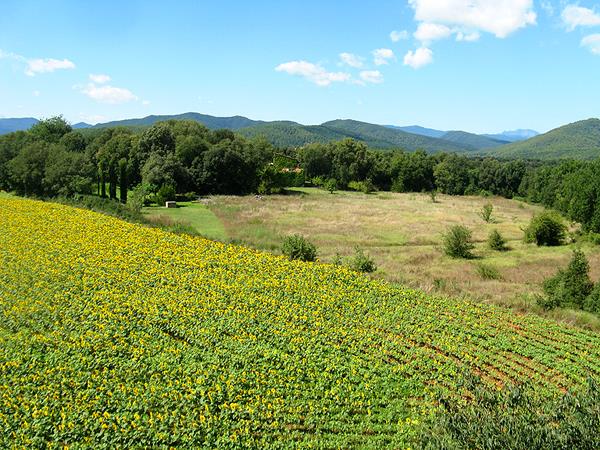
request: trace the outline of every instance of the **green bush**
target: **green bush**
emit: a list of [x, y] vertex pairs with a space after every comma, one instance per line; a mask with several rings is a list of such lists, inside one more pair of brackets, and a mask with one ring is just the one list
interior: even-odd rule
[[587, 237], [587, 240], [593, 244], [596, 245], [600, 245], [600, 233], [598, 233], [590, 232]]
[[176, 191], [174, 186], [170, 185], [162, 185], [158, 191], [155, 196], [156, 201], [159, 206], [165, 206], [166, 201], [172, 201], [176, 200]]
[[364, 253], [362, 249], [356, 248], [355, 250], [355, 254], [349, 262], [349, 267], [353, 270], [359, 272], [367, 273], [371, 273], [375, 271], [377, 267], [373, 259]]
[[555, 307], [570, 307], [579, 309], [583, 309], [586, 303], [586, 300], [591, 293], [594, 286], [589, 277], [589, 264], [585, 256], [582, 251], [576, 249], [573, 252], [572, 258], [567, 268], [559, 270], [556, 275], [544, 281], [543, 286], [544, 292], [546, 297], [539, 300], [538, 304], [546, 309], [551, 309]]
[[588, 311], [593, 313], [600, 314], [600, 282], [597, 282], [590, 294], [586, 299], [584, 305], [584, 309]]
[[352, 190], [361, 192], [367, 194], [371, 193], [375, 191], [375, 187], [371, 180], [369, 179], [364, 180], [366, 181], [352, 181], [348, 183], [348, 188]]
[[455, 225], [448, 228], [446, 233], [443, 234], [443, 249], [445, 254], [454, 258], [464, 258], [469, 259], [473, 257], [471, 252], [475, 247], [471, 241], [472, 233], [469, 229], [461, 225]]
[[284, 240], [282, 246], [282, 253], [291, 260], [311, 261], [315, 261], [317, 256], [317, 251], [315, 245], [306, 240], [303, 236], [296, 234], [295, 235], [287, 236]]
[[147, 203], [147, 198], [151, 191], [151, 187], [147, 184], [141, 183], [134, 187], [127, 200], [127, 205], [133, 210], [139, 213]]
[[550, 398], [542, 397], [530, 385], [508, 386], [499, 391], [486, 386], [476, 377], [467, 375], [461, 383], [470, 401], [460, 397], [441, 397], [438, 402], [439, 410], [424, 423], [418, 433], [414, 447], [426, 449], [476, 449], [485, 450], [508, 449], [538, 450], [553, 449], [587, 449], [591, 450], [600, 448], [600, 390], [594, 379], [589, 379], [586, 389]]
[[432, 203], [437, 203], [437, 197], [438, 191], [434, 189], [433, 189], [428, 192]]
[[490, 249], [498, 251], [504, 251], [508, 250], [505, 239], [497, 230], [493, 230], [488, 237], [488, 245]]
[[482, 209], [479, 214], [482, 219], [486, 222], [491, 222], [492, 220], [493, 205], [490, 203], [485, 203], [487, 204], [483, 205]]
[[557, 214], [549, 211], [545, 211], [532, 218], [529, 225], [525, 231], [525, 241], [529, 243], [535, 243], [539, 246], [557, 246], [563, 244], [566, 234], [567, 228], [563, 222], [562, 218]]
[[480, 263], [476, 265], [477, 272], [482, 279], [487, 280], [498, 280], [502, 278], [500, 273], [497, 268], [487, 264]]
[[324, 189], [325, 189], [331, 193], [333, 194], [337, 189], [337, 182], [335, 179], [331, 178], [331, 179], [326, 180], [323, 185]]

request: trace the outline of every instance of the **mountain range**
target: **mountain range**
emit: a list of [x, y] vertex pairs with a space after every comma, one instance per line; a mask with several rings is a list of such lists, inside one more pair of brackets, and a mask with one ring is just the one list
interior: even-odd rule
[[[248, 137], [263, 136], [276, 146], [287, 147], [296, 147], [311, 143], [325, 143], [346, 138], [352, 138], [366, 143], [369, 147], [382, 149], [401, 148], [411, 151], [421, 149], [431, 153], [442, 151], [510, 158], [550, 159], [571, 158], [588, 159], [600, 157], [600, 119], [588, 119], [563, 126], [540, 135], [532, 130], [522, 129], [493, 134], [476, 134], [458, 130], [444, 131], [415, 125], [411, 126], [380, 125], [346, 119], [329, 121], [318, 125], [304, 125], [290, 121], [265, 121], [253, 120], [242, 116], [218, 117], [191, 112], [177, 115], [153, 115], [142, 118], [129, 119], [92, 125], [82, 122], [73, 125], [73, 129], [90, 130], [109, 127], [122, 126], [142, 129], [160, 121], [171, 120], [192, 120], [202, 123], [210, 129], [229, 129]], [[0, 134], [27, 129], [39, 121], [33, 118], [22, 118], [18, 119], [0, 119]]]

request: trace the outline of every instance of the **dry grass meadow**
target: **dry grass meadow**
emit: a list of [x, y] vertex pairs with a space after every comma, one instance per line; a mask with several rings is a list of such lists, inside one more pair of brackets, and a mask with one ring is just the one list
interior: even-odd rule
[[[540, 293], [542, 281], [568, 263], [573, 245], [551, 248], [541, 248], [523, 242], [523, 228], [541, 207], [514, 200], [469, 196], [459, 197], [438, 195], [435, 204], [428, 194], [412, 193], [405, 194], [384, 192], [371, 194], [348, 192], [329, 193], [318, 189], [304, 188], [292, 190], [288, 195], [253, 197], [216, 196], [205, 200], [205, 205], [221, 222], [229, 239], [252, 247], [278, 253], [284, 236], [296, 233], [302, 234], [317, 246], [321, 262], [330, 262], [337, 255], [348, 258], [358, 246], [375, 260], [378, 269], [373, 276], [426, 291], [455, 297], [464, 296], [477, 300], [507, 306], [521, 312], [530, 311], [600, 331], [600, 319], [584, 312], [563, 310], [545, 313], [536, 305], [535, 296]], [[444, 255], [441, 249], [442, 234], [448, 226], [461, 223], [473, 231], [476, 258], [471, 260], [452, 259]], [[508, 240], [510, 251], [498, 252], [487, 248], [487, 235], [495, 228]], [[583, 249], [590, 261], [592, 280], [600, 279], [600, 248], [584, 244]], [[499, 279], [483, 279], [477, 267], [482, 264], [498, 271]], [[479, 215], [485, 203], [493, 204], [493, 221], [487, 224]], [[202, 233], [202, 224], [195, 223], [197, 230]]]

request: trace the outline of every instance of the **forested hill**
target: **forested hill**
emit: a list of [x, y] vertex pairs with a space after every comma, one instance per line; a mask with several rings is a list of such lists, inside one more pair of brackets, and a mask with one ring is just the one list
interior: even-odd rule
[[498, 139], [461, 131], [449, 131], [442, 136], [442, 140], [450, 141], [460, 145], [467, 146], [478, 149], [496, 148], [509, 143], [509, 141]]
[[321, 126], [327, 129], [336, 131], [354, 139], [365, 142], [370, 146], [376, 148], [402, 148], [408, 150], [414, 150], [421, 149], [431, 153], [440, 151], [461, 152], [470, 152], [478, 149], [470, 146], [448, 141], [441, 139], [410, 133], [398, 129], [352, 120], [333, 120], [335, 121], [324, 122]]
[[402, 148], [408, 150], [414, 150], [421, 149], [431, 153], [443, 151], [458, 152], [466, 152], [475, 150], [474, 148], [451, 142], [406, 132], [384, 126], [351, 120], [334, 120], [321, 125], [307, 126], [292, 122], [270, 122], [240, 129], [239, 133], [247, 137], [263, 136], [274, 145], [280, 147], [299, 147], [309, 143], [325, 143], [346, 138], [351, 138], [366, 143], [369, 147], [382, 149], [393, 148]]
[[151, 115], [143, 118], [122, 120], [98, 124], [91, 128], [102, 128], [119, 126], [146, 127], [161, 121], [172, 120], [192, 120], [201, 123], [210, 129], [229, 129], [234, 130], [263, 123], [262, 121], [256, 121], [242, 116], [224, 117], [219, 117], [192, 112], [182, 113], [184, 114], [172, 115]]
[[488, 150], [484, 154], [505, 158], [550, 159], [594, 159], [600, 157], [600, 119], [593, 118], [572, 123], [555, 129], [527, 140]]

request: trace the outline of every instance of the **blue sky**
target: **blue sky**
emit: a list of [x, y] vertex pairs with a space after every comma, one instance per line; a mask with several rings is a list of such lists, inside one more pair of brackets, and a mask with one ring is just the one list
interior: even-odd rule
[[338, 118], [351, 118], [375, 123], [405, 125], [417, 124], [445, 130], [460, 129], [476, 132], [492, 132], [518, 128], [532, 128], [542, 132], [573, 121], [600, 116], [600, 1], [467, 0], [347, 1], [149, 1], [50, 1], [4, 0], [0, 6], [0, 117], [47, 117], [62, 113], [70, 122], [95, 122], [157, 114], [172, 114], [190, 111], [222, 116], [241, 115], [264, 120], [288, 119], [311, 125]]

